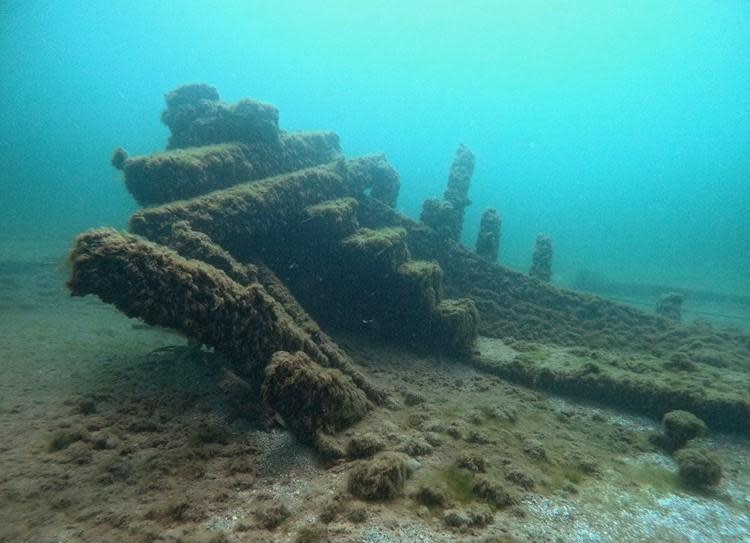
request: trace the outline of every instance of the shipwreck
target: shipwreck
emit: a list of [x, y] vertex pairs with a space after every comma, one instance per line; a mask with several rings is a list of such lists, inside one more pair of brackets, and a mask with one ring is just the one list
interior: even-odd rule
[[[279, 128], [279, 113], [273, 106], [252, 100], [226, 104], [211, 85], [187, 85], [167, 94], [162, 120], [172, 132], [164, 152], [132, 157], [122, 148], [115, 150], [111, 164], [122, 172], [125, 186], [142, 208], [131, 217], [126, 233], [104, 227], [79, 234], [70, 255], [72, 270], [68, 285], [73, 296], [96, 295], [128, 316], [171, 329], [224, 355], [234, 376], [254, 392], [250, 396], [278, 414], [299, 439], [325, 449], [326, 438], [347, 427], [390, 401], [326, 331], [340, 329], [374, 336], [410, 349], [435, 351], [501, 377], [539, 389], [606, 402], [658, 417], [673, 409], [690, 410], [718, 430], [750, 431], [750, 402], [740, 385], [730, 390], [710, 378], [716, 367], [747, 369], [750, 359], [750, 338], [741, 331], [715, 330], [704, 323], [685, 325], [665, 313], [653, 314], [550, 284], [552, 243], [545, 235], [538, 238], [530, 274], [516, 272], [498, 264], [501, 218], [494, 209], [484, 212], [475, 253], [460, 242], [475, 158], [467, 146], [458, 147], [443, 198], [427, 199], [419, 222], [396, 211], [400, 176], [383, 155], [349, 158], [342, 155], [338, 137], [334, 132], [288, 132]], [[511, 345], [535, 342], [571, 347], [571, 355], [563, 364], [527, 354], [510, 358], [493, 355], [493, 341]], [[613, 358], [594, 354], [606, 348], [622, 354]]]

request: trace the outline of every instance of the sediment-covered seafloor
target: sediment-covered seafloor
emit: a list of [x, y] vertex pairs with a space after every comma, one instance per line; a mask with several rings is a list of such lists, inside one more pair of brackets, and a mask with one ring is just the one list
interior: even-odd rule
[[[111, 159], [135, 200], [146, 206], [132, 215], [127, 233], [103, 227], [80, 234], [70, 254], [68, 287], [74, 296], [92, 295], [150, 326], [176, 331], [190, 343], [174, 352], [175, 372], [202, 373], [231, 409], [232, 428], [211, 418], [185, 440], [177, 424], [166, 427], [176, 407], [157, 400], [149, 411], [161, 421], [138, 435], [166, 436], [147, 459], [142, 453], [154, 440], [138, 439], [125, 449], [99, 435], [110, 423], [86, 423], [88, 404], [75, 407], [76, 425], [55, 434], [46, 454], [87, 457], [88, 449], [123, 453], [106, 460], [112, 465], [81, 476], [135, 487], [122, 498], [136, 503], [151, 461], [161, 487], [184, 487], [180, 463], [192, 469], [227, 469], [212, 479], [240, 485], [221, 498], [235, 510], [184, 501], [150, 509], [139, 517], [133, 540], [270, 541], [547, 541], [529, 515], [540, 515], [544, 500], [575, 500], [587, 483], [634, 478], [645, 483], [656, 472], [668, 492], [728, 493], [722, 484], [737, 485], [736, 464], [710, 438], [715, 431], [750, 434], [750, 336], [742, 330], [716, 328], [706, 323], [682, 324], [674, 302], [656, 315], [552, 284], [553, 254], [551, 238], [540, 234], [528, 275], [499, 265], [500, 217], [493, 209], [484, 214], [475, 253], [460, 243], [476, 156], [465, 146], [458, 146], [443, 198], [426, 200], [420, 222], [396, 211], [400, 178], [384, 155], [344, 158], [335, 133], [288, 133], [279, 128], [279, 112], [272, 106], [251, 100], [226, 105], [210, 85], [189, 85], [168, 93], [162, 119], [172, 132], [166, 151], [135, 158], [118, 148]], [[240, 447], [243, 423], [290, 431], [299, 443], [314, 447], [316, 467], [302, 471], [311, 489], [305, 501], [275, 491], [273, 480], [296, 472], [292, 462], [270, 471], [260, 464], [265, 450]], [[562, 405], [545, 392], [615, 407], [665, 421], [664, 434], [646, 424], [620, 424], [615, 413]], [[621, 466], [615, 458], [637, 458], [645, 466], [652, 454], [673, 468]], [[673, 420], [702, 429], [676, 446]], [[116, 519], [108, 518], [112, 540], [129, 540]], [[104, 392], [97, 402], [102, 410], [117, 399]], [[127, 424], [139, 429], [144, 421], [134, 415]], [[14, 486], [15, 498], [35, 499]], [[383, 527], [403, 520], [401, 532]], [[201, 420], [213, 409], [201, 403]], [[188, 534], [198, 525], [206, 537]], [[223, 521], [208, 509], [225, 510]], [[421, 525], [422, 536], [408, 531]]]

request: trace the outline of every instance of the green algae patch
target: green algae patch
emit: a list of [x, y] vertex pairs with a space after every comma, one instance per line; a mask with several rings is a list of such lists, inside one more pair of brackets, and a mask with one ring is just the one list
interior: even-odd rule
[[338, 240], [355, 232], [359, 227], [356, 215], [358, 201], [350, 196], [326, 201], [307, 207], [305, 211], [307, 215], [303, 222], [304, 228], [310, 237], [319, 240], [329, 239], [332, 246]]
[[475, 500], [473, 489], [475, 482], [475, 478], [473, 474], [466, 469], [452, 465], [437, 471], [434, 480], [437, 483], [443, 484], [447, 490], [449, 497], [459, 504], [466, 504]]
[[406, 235], [402, 228], [395, 227], [378, 229], [361, 228], [351, 235], [343, 239], [341, 243], [345, 256], [357, 270], [364, 272], [368, 270], [374, 270], [381, 274], [390, 274], [394, 272], [403, 264], [409, 260], [409, 254], [405, 239]]
[[308, 207], [307, 210], [310, 217], [328, 216], [332, 215], [337, 217], [347, 215], [354, 211], [359, 202], [354, 198], [346, 197], [327, 201]]
[[636, 483], [640, 485], [649, 486], [661, 494], [673, 493], [681, 489], [681, 484], [678, 475], [674, 472], [659, 464], [640, 462], [631, 463], [629, 462], [622, 465], [618, 470], [623, 478]]
[[433, 261], [428, 261], [412, 260], [402, 265], [399, 270], [399, 273], [420, 282], [425, 281], [433, 284], [435, 276], [441, 276], [442, 272], [438, 264]]
[[585, 483], [592, 478], [596, 470], [587, 469], [587, 463], [578, 463], [564, 460], [558, 461], [553, 460], [539, 466], [541, 472], [543, 476], [540, 482], [540, 487], [547, 492], [553, 492], [563, 489], [568, 489], [572, 485], [577, 487]]
[[384, 228], [375, 230], [366, 228], [362, 228], [355, 233], [343, 240], [344, 247], [357, 251], [369, 251], [377, 253], [381, 253], [388, 250], [397, 245], [404, 245], [406, 234], [405, 229], [398, 227]]

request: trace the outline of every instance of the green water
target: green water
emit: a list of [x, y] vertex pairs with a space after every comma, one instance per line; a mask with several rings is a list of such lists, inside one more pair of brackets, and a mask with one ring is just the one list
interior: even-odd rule
[[718, 2], [683, 0], [608, 2], [475, 1], [285, 1], [275, 2], [88, 2], [64, 1], [3, 2], [0, 8], [0, 119], [0, 229], [5, 237], [66, 238], [90, 225], [123, 225], [135, 206], [108, 162], [112, 149], [121, 144], [134, 155], [163, 148], [168, 132], [158, 121], [163, 93], [182, 83], [204, 81], [216, 85], [227, 101], [251, 96], [277, 105], [286, 129], [336, 129], [347, 155], [384, 151], [403, 177], [399, 209], [417, 217], [423, 198], [441, 194], [456, 144], [467, 143], [478, 157], [463, 241], [473, 247], [479, 216], [486, 207], [495, 206], [504, 217], [501, 261], [526, 271], [536, 233], [545, 232], [555, 240], [555, 280], [569, 283], [582, 268], [615, 280], [638, 281], [750, 294], [748, 230], [750, 135], [750, 9], [744, 0]]

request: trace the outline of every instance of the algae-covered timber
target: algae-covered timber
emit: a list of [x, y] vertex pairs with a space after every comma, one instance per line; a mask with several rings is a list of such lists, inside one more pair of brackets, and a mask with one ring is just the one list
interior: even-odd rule
[[274, 352], [303, 350], [315, 360], [325, 361], [325, 356], [314, 343], [296, 324], [280, 304], [273, 299], [258, 282], [242, 286], [223, 272], [199, 260], [187, 259], [167, 248], [128, 234], [109, 229], [97, 229], [78, 236], [70, 256], [72, 271], [68, 286], [74, 296], [94, 294], [106, 302], [114, 305], [127, 316], [140, 318], [146, 323], [174, 329], [215, 348], [240, 364], [240, 368], [252, 376], [258, 366], [262, 367]]
[[259, 282], [273, 298], [312, 340], [326, 357], [317, 360], [323, 365], [336, 368], [351, 378], [368, 396], [370, 400], [381, 404], [386, 395], [374, 386], [360, 373], [353, 368], [351, 358], [320, 328], [279, 279], [268, 267], [261, 263], [243, 264], [234, 259], [229, 253], [216, 244], [205, 234], [192, 230], [186, 221], [177, 221], [165, 235], [154, 241], [172, 249], [185, 258], [202, 261], [224, 272], [232, 279], [241, 285], [246, 286], [254, 282]]
[[639, 356], [579, 349], [560, 350], [539, 346], [528, 352], [519, 351], [497, 339], [484, 338], [479, 341], [479, 356], [472, 361], [475, 367], [508, 380], [554, 393], [597, 401], [647, 415], [657, 419], [674, 409], [688, 411], [704, 420], [710, 427], [717, 430], [750, 433], [750, 399], [747, 395], [750, 377], [746, 371], [724, 371], [723, 379], [712, 366], [698, 365], [691, 372], [674, 372], [664, 368], [664, 361], [658, 357], [643, 355]]
[[341, 157], [338, 136], [331, 132], [280, 134], [278, 142], [226, 143], [175, 149], [148, 155], [127, 158], [121, 165], [127, 189], [141, 205], [151, 205], [189, 198], [234, 185], [241, 182], [260, 179], [330, 162]]
[[[410, 260], [405, 231], [397, 227], [376, 229], [358, 228], [356, 195], [362, 197], [365, 190], [385, 179], [393, 179], [392, 168], [379, 155], [310, 168], [259, 181], [241, 184], [192, 199], [141, 210], [131, 218], [131, 231], [155, 241], [170, 244], [176, 223], [206, 236], [240, 262], [265, 262], [316, 315], [326, 314], [336, 316], [339, 320], [360, 323], [374, 322], [384, 335], [459, 352], [468, 352], [476, 338], [478, 325], [473, 306], [457, 304], [451, 312], [435, 310], [440, 299], [434, 296], [434, 306], [427, 307], [420, 301], [424, 296], [413, 296], [414, 307], [398, 295], [401, 290], [400, 284], [409, 282], [408, 275], [399, 275], [398, 268]], [[446, 338], [445, 342], [432, 339], [436, 331], [444, 332], [438, 338]], [[426, 289], [428, 285], [417, 284], [417, 289]]]
[[495, 209], [487, 209], [482, 215], [476, 242], [476, 253], [481, 256], [490, 263], [494, 263], [498, 260], [501, 234], [501, 219]]
[[466, 145], [460, 145], [457, 150], [451, 167], [449, 177], [443, 199], [429, 199], [424, 202], [421, 220], [443, 236], [456, 242], [460, 240], [463, 227], [465, 208], [471, 204], [468, 194], [475, 165], [475, 156]]
[[187, 221], [193, 229], [205, 233], [236, 256], [241, 256], [246, 248], [268, 238], [272, 233], [286, 230], [288, 225], [301, 224], [306, 219], [305, 208], [329, 200], [357, 194], [371, 186], [379, 171], [391, 168], [380, 156], [372, 156], [349, 161], [342, 160], [321, 166], [304, 169], [255, 182], [249, 182], [189, 200], [175, 202], [158, 207], [144, 209], [135, 213], [130, 221], [130, 230], [146, 237], [157, 236], [173, 222], [179, 220]]
[[244, 99], [232, 105], [221, 101], [217, 90], [208, 84], [190, 84], [179, 87], [165, 95], [166, 109], [162, 112], [161, 120], [170, 130], [171, 134], [167, 145], [169, 149], [198, 146], [237, 141], [277, 143], [280, 131], [278, 125], [279, 113], [274, 106], [256, 100]]
[[551, 239], [547, 235], [539, 234], [536, 239], [532, 260], [532, 265], [528, 275], [542, 281], [550, 281], [552, 274], [552, 263], [553, 251]]

